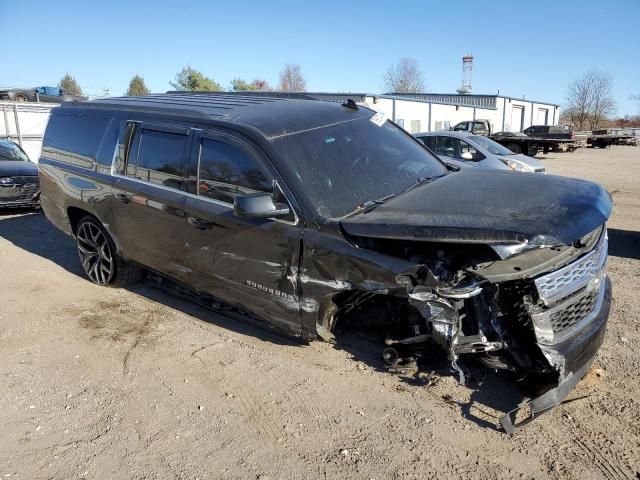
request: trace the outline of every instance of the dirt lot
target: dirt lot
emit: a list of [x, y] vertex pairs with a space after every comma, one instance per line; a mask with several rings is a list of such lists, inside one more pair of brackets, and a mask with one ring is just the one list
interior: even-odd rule
[[517, 390], [501, 375], [489, 373], [473, 388], [458, 386], [453, 377], [443, 376], [427, 387], [412, 377], [383, 372], [376, 351], [369, 352], [355, 341], [338, 348], [318, 342], [303, 346], [250, 323], [235, 321], [163, 292], [146, 282], [126, 291], [95, 287], [82, 277], [72, 241], [51, 227], [41, 213], [1, 214], [0, 220], [0, 478], [264, 479], [535, 478], [640, 478], [640, 291], [640, 149], [627, 146], [546, 156], [548, 172], [591, 179], [603, 183], [615, 199], [614, 213], [609, 226], [610, 246], [609, 272], [614, 284], [614, 302], [606, 341], [598, 357], [597, 366], [570, 396], [574, 401], [563, 404], [510, 437], [496, 429], [497, 416], [519, 398]]

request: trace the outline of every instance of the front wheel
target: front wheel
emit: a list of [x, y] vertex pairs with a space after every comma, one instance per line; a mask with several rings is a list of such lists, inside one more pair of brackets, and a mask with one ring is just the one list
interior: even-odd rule
[[18, 102], [24, 102], [28, 101], [28, 99], [26, 95], [21, 93], [15, 95], [14, 100]]
[[125, 261], [116, 253], [115, 244], [102, 225], [94, 217], [86, 216], [79, 221], [76, 233], [76, 246], [82, 266], [86, 274], [93, 283], [101, 286], [122, 287], [140, 280], [143, 276], [143, 270]]

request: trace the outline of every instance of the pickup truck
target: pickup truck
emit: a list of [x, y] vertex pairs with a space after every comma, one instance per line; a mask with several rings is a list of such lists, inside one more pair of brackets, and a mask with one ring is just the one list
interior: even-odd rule
[[489, 120], [475, 120], [471, 121], [467, 121], [461, 122], [455, 125], [452, 129], [454, 131], [463, 131], [479, 135], [489, 136], [491, 133], [491, 126]]
[[7, 100], [19, 102], [37, 102], [60, 103], [67, 101], [85, 101], [88, 97], [70, 94], [58, 87], [43, 86], [25, 89], [16, 88], [10, 89], [0, 90], [0, 100]]

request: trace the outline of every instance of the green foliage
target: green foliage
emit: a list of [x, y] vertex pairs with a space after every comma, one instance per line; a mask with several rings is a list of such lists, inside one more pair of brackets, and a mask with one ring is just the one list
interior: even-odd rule
[[151, 91], [147, 88], [143, 78], [139, 75], [136, 75], [131, 79], [126, 95], [131, 96], [148, 95]]
[[205, 76], [200, 72], [186, 65], [181, 71], [176, 74], [175, 80], [170, 82], [172, 87], [179, 91], [223, 91], [222, 87], [215, 81]]
[[256, 79], [250, 83], [240, 78], [234, 78], [231, 82], [231, 88], [230, 90], [235, 92], [242, 91], [271, 91], [272, 89], [266, 80]]
[[60, 81], [58, 86], [67, 93], [74, 95], [82, 96], [83, 94], [82, 90], [75, 78], [68, 73], [66, 73]]

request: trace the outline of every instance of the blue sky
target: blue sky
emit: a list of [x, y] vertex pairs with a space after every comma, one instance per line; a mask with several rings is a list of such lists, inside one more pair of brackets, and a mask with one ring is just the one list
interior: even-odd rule
[[640, 26], [640, 0], [555, 2], [543, 0], [523, 3], [490, 1], [448, 2], [335, 1], [320, 2], [280, 1], [261, 2], [149, 1], [64, 1], [0, 0], [0, 42], [9, 52], [0, 59], [0, 86], [30, 86], [56, 84], [66, 71], [73, 74], [88, 94], [98, 94], [107, 86], [113, 95], [123, 94], [132, 75], [141, 73], [152, 92], [170, 90], [169, 82], [183, 66], [190, 64], [226, 87], [235, 76], [251, 80], [259, 76], [276, 85], [279, 71], [285, 63], [300, 63], [310, 91], [382, 92], [384, 70], [403, 56], [415, 57], [422, 69], [429, 92], [453, 92], [461, 81], [461, 57], [468, 52], [474, 54], [473, 93], [500, 93], [563, 104], [568, 82], [593, 67], [609, 72], [614, 78], [614, 95], [619, 115], [638, 113], [640, 104], [628, 97], [640, 93]]

